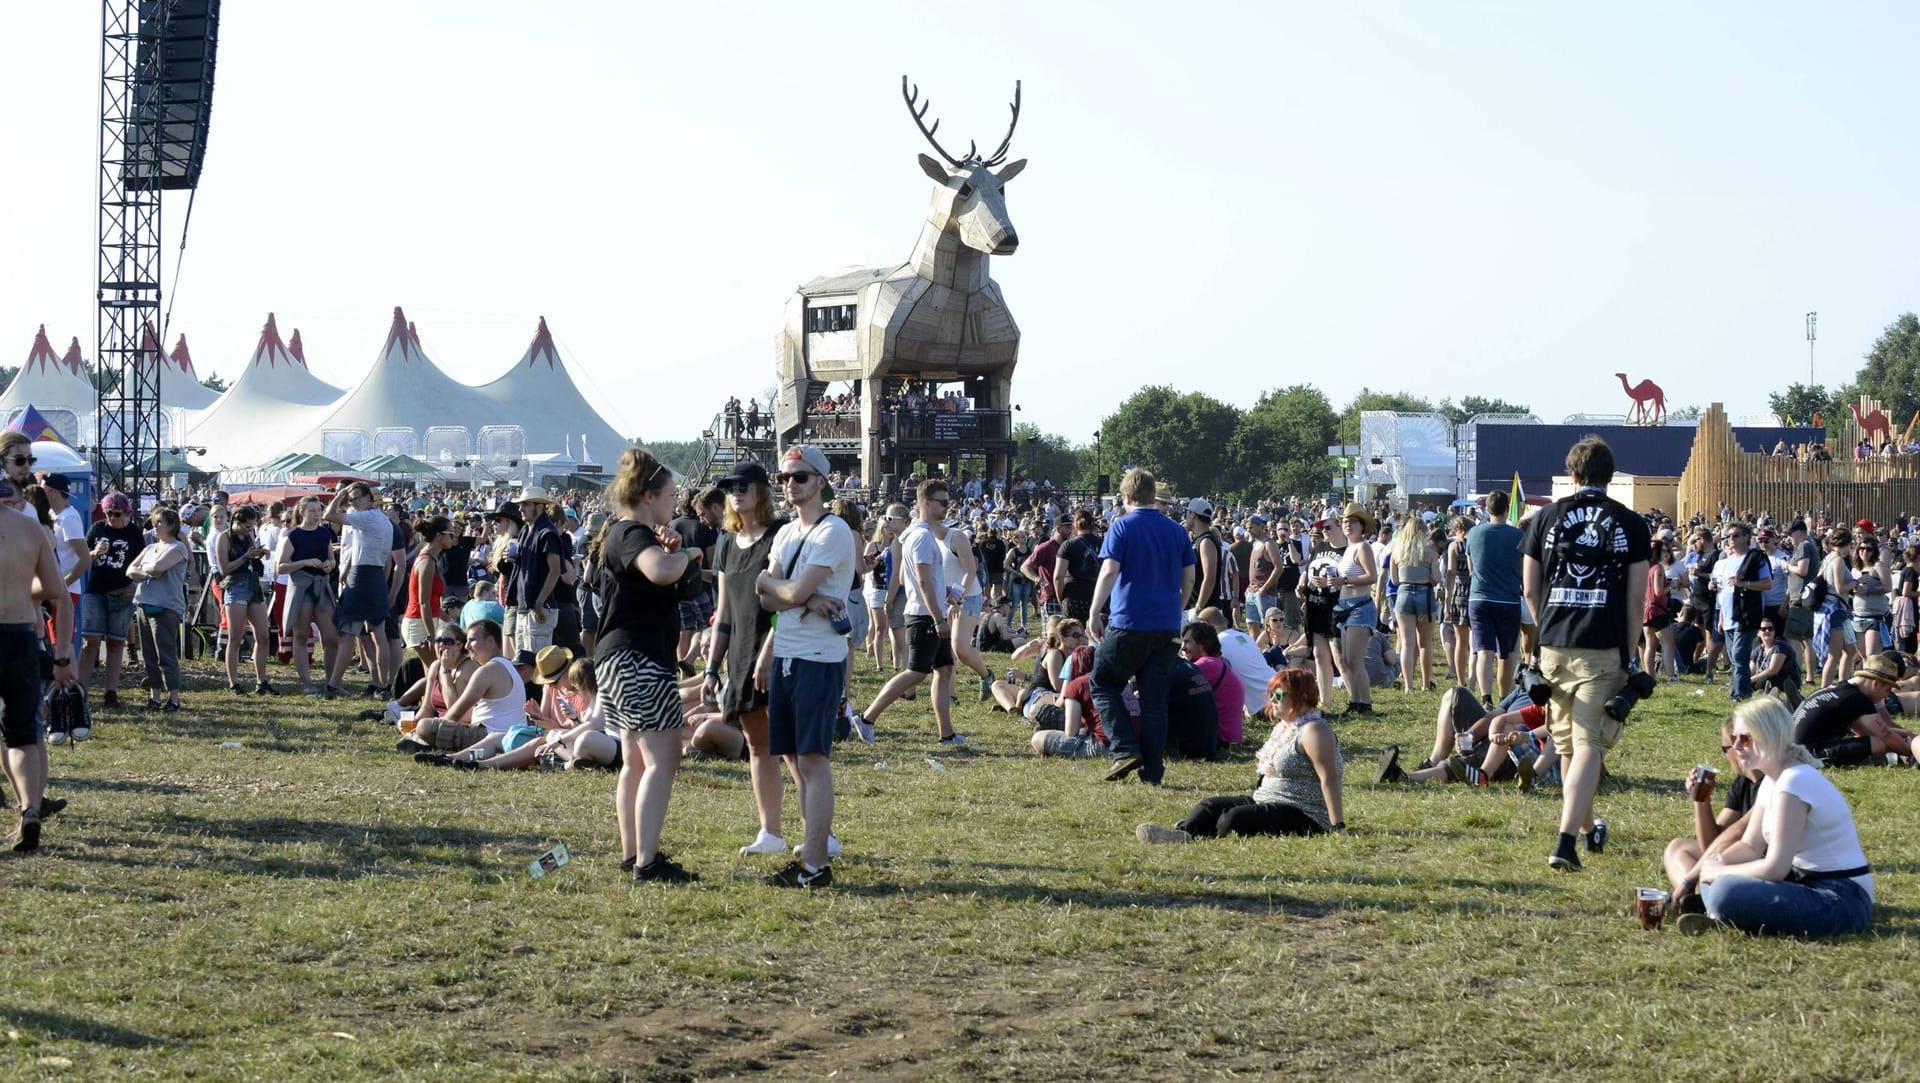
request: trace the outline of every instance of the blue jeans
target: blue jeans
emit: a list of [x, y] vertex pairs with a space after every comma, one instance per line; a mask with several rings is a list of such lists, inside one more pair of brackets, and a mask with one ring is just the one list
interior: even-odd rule
[[1873, 904], [1865, 888], [1851, 879], [1823, 880], [1805, 884], [1784, 881], [1778, 882], [1743, 876], [1724, 876], [1704, 886], [1701, 894], [1710, 918], [1747, 932], [1786, 936], [1821, 937], [1857, 932], [1868, 926]]
[[[1172, 667], [1179, 650], [1179, 637], [1175, 630], [1155, 631], [1108, 629], [1096, 651], [1091, 677], [1092, 694], [1109, 738], [1112, 757], [1117, 760], [1137, 755], [1141, 758], [1140, 777], [1148, 783], [1158, 783], [1164, 775], [1164, 757], [1168, 726], [1167, 706]], [[1136, 679], [1140, 711], [1137, 727], [1126, 706], [1122, 692], [1129, 679]]]
[[1027, 623], [1029, 607], [1033, 596], [1034, 584], [1022, 575], [1009, 571], [1008, 576], [1008, 597], [1017, 614], [1016, 626], [1024, 627]]
[[1730, 695], [1735, 702], [1747, 699], [1753, 692], [1750, 663], [1757, 630], [1744, 628], [1737, 624], [1726, 633], [1732, 673]]

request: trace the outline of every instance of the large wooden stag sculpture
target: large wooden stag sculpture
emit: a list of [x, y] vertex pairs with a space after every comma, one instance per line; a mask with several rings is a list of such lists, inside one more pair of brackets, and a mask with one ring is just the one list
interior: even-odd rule
[[1022, 104], [1017, 81], [1007, 134], [990, 153], [982, 154], [973, 141], [960, 156], [947, 152], [937, 140], [938, 121], [924, 123], [931, 105], [903, 75], [901, 92], [915, 123], [941, 160], [920, 153], [919, 167], [935, 184], [927, 216], [908, 260], [892, 267], [848, 269], [808, 281], [789, 300], [775, 350], [780, 393], [775, 420], [783, 443], [802, 436], [807, 409], [824, 381], [858, 381], [861, 406], [861, 470], [870, 481], [881, 471], [878, 451], [883, 379], [935, 381], [985, 378], [983, 409], [1006, 410], [1020, 333], [989, 271], [989, 256], [1014, 254], [1019, 240], [1008, 214], [1003, 188], [1027, 165], [1024, 159], [1005, 163]]

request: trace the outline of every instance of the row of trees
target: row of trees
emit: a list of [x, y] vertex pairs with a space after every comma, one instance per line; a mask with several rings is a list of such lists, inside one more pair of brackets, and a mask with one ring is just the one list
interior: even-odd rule
[[1769, 395], [1769, 407], [1776, 416], [1804, 425], [1818, 414], [1830, 437], [1838, 436], [1848, 415], [1848, 406], [1865, 394], [1880, 400], [1896, 433], [1905, 431], [1920, 412], [1920, 318], [1911, 312], [1900, 315], [1885, 328], [1865, 359], [1865, 363], [1850, 382], [1829, 387], [1819, 384], [1792, 383], [1784, 390]]
[[1267, 391], [1246, 410], [1199, 392], [1182, 393], [1163, 385], [1140, 389], [1103, 420], [1097, 441], [1079, 444], [1024, 423], [1015, 429], [1021, 471], [1076, 487], [1091, 487], [1099, 473], [1116, 475], [1127, 466], [1143, 465], [1187, 492], [1205, 491], [1254, 496], [1324, 492], [1339, 468], [1326, 449], [1336, 444], [1358, 444], [1361, 412], [1369, 410], [1440, 413], [1456, 424], [1481, 413], [1528, 413], [1526, 405], [1474, 396], [1434, 403], [1418, 396], [1364, 389], [1340, 411], [1312, 385], [1301, 384]]

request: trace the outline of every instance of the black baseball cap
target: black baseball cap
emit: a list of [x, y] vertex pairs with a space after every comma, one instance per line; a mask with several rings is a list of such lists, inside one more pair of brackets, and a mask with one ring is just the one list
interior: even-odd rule
[[53, 473], [46, 476], [41, 483], [43, 488], [58, 491], [64, 496], [71, 496], [71, 479], [63, 473]]
[[489, 519], [505, 519], [516, 522], [522, 521], [521, 513], [517, 502], [507, 501], [489, 515]]
[[755, 483], [765, 486], [770, 485], [770, 477], [764, 466], [757, 462], [749, 461], [735, 465], [735, 469], [719, 480], [723, 484]]

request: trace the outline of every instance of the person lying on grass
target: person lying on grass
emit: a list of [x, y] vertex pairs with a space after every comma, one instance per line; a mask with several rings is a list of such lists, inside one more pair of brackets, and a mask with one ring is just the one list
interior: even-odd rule
[[1724, 808], [1716, 815], [1710, 805], [1717, 781], [1705, 781], [1700, 765], [1690, 770], [1685, 784], [1694, 812], [1694, 835], [1670, 840], [1663, 855], [1663, 865], [1673, 889], [1672, 904], [1676, 912], [1682, 913], [1701, 910], [1697, 899], [1688, 903], [1685, 898], [1695, 893], [1699, 880], [1699, 867], [1704, 855], [1718, 855], [1744, 836], [1762, 775], [1749, 761], [1747, 744], [1733, 742], [1733, 720], [1730, 715], [1720, 726], [1720, 747], [1728, 763]]
[[622, 756], [618, 742], [605, 731], [604, 715], [599, 705], [597, 680], [591, 659], [573, 659], [562, 675], [547, 684], [559, 721], [540, 736], [515, 742], [511, 730], [499, 753], [488, 757], [463, 753], [450, 758], [452, 767], [465, 770], [572, 769], [587, 766], [619, 767]]
[[1343, 763], [1337, 736], [1321, 715], [1319, 686], [1312, 672], [1291, 666], [1275, 674], [1270, 683], [1268, 718], [1279, 717], [1256, 757], [1261, 781], [1253, 794], [1210, 797], [1198, 803], [1180, 823], [1172, 827], [1143, 822], [1135, 832], [1146, 843], [1183, 843], [1202, 838], [1236, 835], [1314, 835], [1345, 830], [1342, 787]]
[[1392, 743], [1382, 751], [1374, 779], [1375, 783], [1420, 782], [1464, 783], [1485, 786], [1515, 778], [1522, 792], [1530, 791], [1537, 780], [1557, 781], [1558, 756], [1547, 737], [1544, 707], [1531, 701], [1525, 691], [1517, 686], [1493, 711], [1484, 707], [1466, 687], [1456, 686], [1444, 694], [1436, 718], [1434, 752], [1411, 772], [1399, 765], [1400, 747]]

